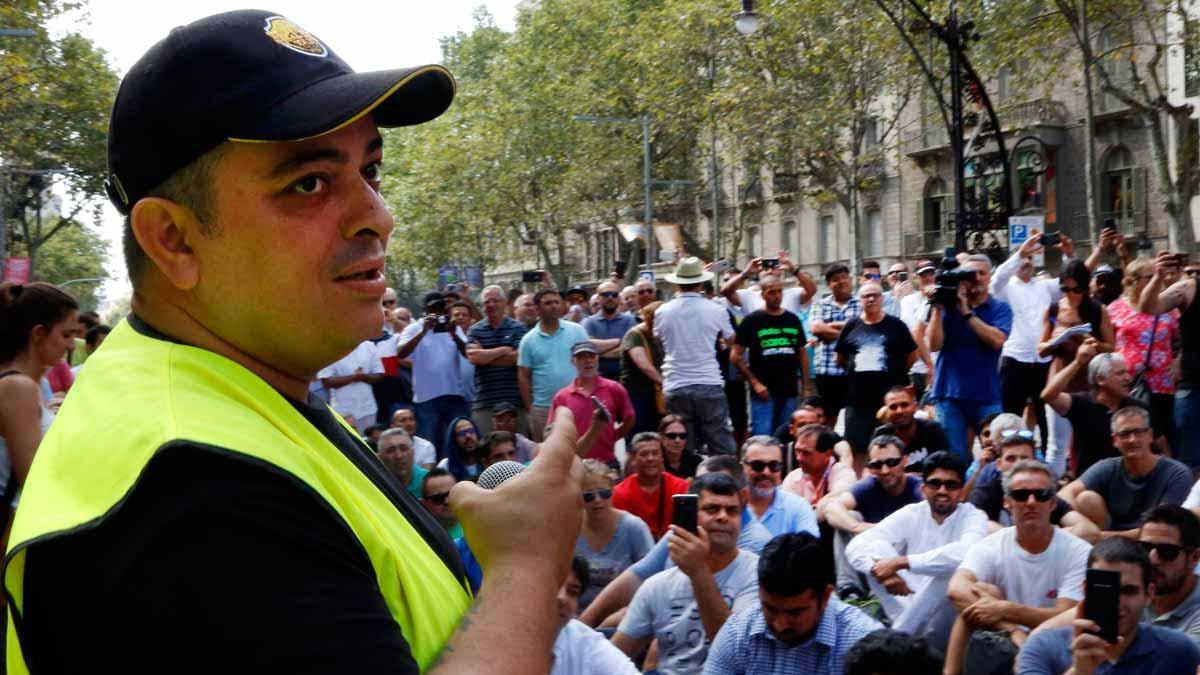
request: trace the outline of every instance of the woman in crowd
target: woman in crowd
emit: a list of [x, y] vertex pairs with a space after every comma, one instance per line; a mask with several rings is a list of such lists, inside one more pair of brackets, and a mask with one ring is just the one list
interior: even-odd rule
[[481, 436], [478, 428], [470, 417], [456, 417], [447, 428], [447, 435], [442, 447], [446, 449], [446, 456], [436, 465], [447, 470], [459, 481], [476, 480], [482, 469], [480, 453], [481, 447]]
[[663, 438], [665, 469], [673, 475], [690, 480], [695, 477], [696, 469], [702, 460], [700, 456], [686, 449], [688, 432], [682, 416], [671, 414], [662, 418], [658, 425], [657, 431]]
[[636, 415], [636, 422], [632, 433], [656, 430], [661, 415], [665, 413], [665, 402], [661, 393], [662, 377], [660, 370], [664, 355], [663, 348], [653, 334], [653, 323], [654, 313], [663, 303], [657, 300], [640, 310], [641, 322], [630, 329], [622, 339], [622, 351], [620, 380], [628, 393]]
[[586, 608], [602, 589], [628, 567], [640, 559], [652, 548], [654, 543], [647, 525], [638, 517], [612, 507], [613, 480], [609, 468], [605, 463], [589, 459], [583, 461], [584, 473], [582, 484], [584, 503], [584, 517], [582, 529], [576, 544], [575, 555], [587, 560], [590, 580], [583, 590], [579, 603], [580, 612]]
[[[44, 374], [62, 360], [67, 349], [72, 347], [77, 323], [78, 304], [72, 296], [51, 284], [37, 282], [29, 284], [0, 284], [0, 403], [0, 482], [0, 511], [8, 509], [16, 492], [24, 481], [38, 446], [54, 417], [46, 402], [41, 383]], [[7, 546], [8, 529], [6, 525], [0, 546]]]
[[1171, 366], [1174, 358], [1173, 345], [1178, 345], [1180, 339], [1179, 314], [1177, 310], [1155, 316], [1139, 312], [1134, 308], [1142, 292], [1154, 274], [1154, 260], [1139, 257], [1128, 264], [1123, 278], [1124, 294], [1107, 307], [1115, 328], [1116, 348], [1124, 357], [1132, 375], [1143, 374], [1150, 390], [1150, 405], [1152, 425], [1158, 444], [1174, 436], [1173, 414], [1176, 385]]

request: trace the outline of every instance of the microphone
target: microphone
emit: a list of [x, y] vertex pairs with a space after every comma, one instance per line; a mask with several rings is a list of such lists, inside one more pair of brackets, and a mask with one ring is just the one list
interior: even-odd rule
[[515, 461], [506, 460], [495, 463], [482, 471], [476, 483], [484, 489], [492, 490], [524, 471], [526, 467], [522, 464]]

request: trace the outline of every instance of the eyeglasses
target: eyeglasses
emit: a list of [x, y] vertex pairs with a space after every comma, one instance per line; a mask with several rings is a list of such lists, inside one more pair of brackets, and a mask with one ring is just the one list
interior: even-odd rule
[[653, 294], [655, 291], [651, 289], [642, 289], [637, 291], [638, 294]]
[[430, 502], [440, 505], [445, 504], [450, 493], [447, 491], [426, 496], [425, 499]]
[[1138, 435], [1151, 430], [1147, 427], [1138, 427], [1140, 428], [1135, 428], [1118, 431], [1113, 432], [1113, 435], [1121, 439], [1128, 440], [1136, 437]]
[[879, 470], [886, 466], [886, 467], [893, 468], [898, 466], [902, 462], [903, 458], [901, 457], [895, 457], [886, 459], [869, 461], [866, 465], [870, 470]]
[[864, 274], [864, 278], [874, 280], [879, 280], [882, 278], [880, 274]]
[[470, 434], [475, 434], [476, 432], [472, 429], [462, 429], [455, 432], [455, 437], [464, 437]]
[[583, 491], [582, 494], [585, 503], [590, 503], [598, 498], [601, 500], [611, 499], [613, 490], [610, 488], [600, 488], [602, 489], [588, 490]]
[[689, 435], [685, 432], [669, 432], [662, 435], [667, 439], [672, 440], [685, 440]]
[[1164, 562], [1173, 562], [1187, 547], [1179, 545], [1141, 541], [1140, 544], [1147, 554], [1157, 551], [1159, 559]]
[[1061, 285], [1060, 284], [1059, 288], [1061, 292], [1066, 293], [1083, 293], [1087, 290], [1085, 288], [1076, 286], [1074, 287], [1069, 287]]
[[609, 298], [618, 297], [619, 292], [615, 291], [606, 291], [598, 293], [602, 297]]
[[924, 486], [925, 486], [936, 492], [944, 488], [948, 491], [952, 491], [960, 489], [962, 485], [961, 481], [951, 480], [931, 479], [924, 482]]
[[770, 461], [754, 460], [750, 460], [748, 461], [743, 461], [743, 464], [756, 472], [762, 472], [766, 470], [772, 473], [777, 473], [781, 470], [782, 462], [775, 460]]
[[1054, 491], [1048, 487], [1043, 489], [1014, 489], [1010, 490], [1009, 495], [1014, 501], [1021, 503], [1027, 502], [1031, 495], [1038, 502], [1046, 502], [1054, 497]]

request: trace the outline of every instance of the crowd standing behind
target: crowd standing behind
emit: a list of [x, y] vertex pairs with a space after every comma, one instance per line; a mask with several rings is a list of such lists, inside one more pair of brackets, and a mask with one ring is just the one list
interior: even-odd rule
[[[725, 272], [717, 294], [711, 264], [686, 256], [664, 280], [675, 290], [665, 295], [645, 277], [630, 285], [615, 274], [593, 291], [574, 286], [563, 294], [544, 273], [532, 292], [492, 285], [479, 291], [480, 313], [464, 283], [424, 295], [420, 317], [399, 306], [391, 288], [382, 297], [380, 334], [320, 371], [311, 388], [372, 446], [384, 467], [456, 542], [476, 590], [483, 574], [449, 502], [451, 488], [502, 464], [529, 465], [563, 407], [570, 410], [582, 465], [582, 523], [570, 572], [559, 593], [560, 626], [552, 672], [841, 673], [886, 653], [947, 674], [1015, 669], [1017, 673], [1195, 672], [1200, 656], [1200, 481], [1200, 311], [1195, 307], [1200, 268], [1171, 253], [1101, 265], [1101, 254], [1121, 253], [1124, 239], [1107, 229], [1092, 258], [1077, 260], [1071, 240], [1061, 237], [1062, 273], [1051, 279], [1034, 266], [1043, 235], [1035, 234], [998, 267], [985, 255], [892, 264], [886, 275], [870, 260], [856, 279], [842, 263], [824, 269], [825, 296], [785, 252]], [[6, 510], [14, 502], [56, 408], [110, 330], [54, 285], [0, 284], [0, 481]], [[1120, 644], [1099, 643], [1082, 612], [1085, 569], [1117, 570], [1122, 578]], [[694, 527], [680, 526], [677, 496], [694, 496]], [[1173, 664], [1146, 665], [1154, 652], [1171, 656]], [[960, 277], [949, 285], [939, 276], [954, 267]]]

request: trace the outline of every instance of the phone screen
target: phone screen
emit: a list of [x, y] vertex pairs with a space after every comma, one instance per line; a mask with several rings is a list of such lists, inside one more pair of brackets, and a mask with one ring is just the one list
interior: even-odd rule
[[673, 505], [673, 516], [672, 523], [694, 534], [698, 532], [698, 495], [690, 494], [677, 494], [672, 497]]
[[1121, 577], [1119, 571], [1090, 568], [1086, 570], [1085, 583], [1084, 617], [1100, 626], [1097, 634], [1111, 644], [1116, 644], [1118, 636], [1118, 623]]

